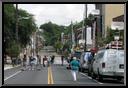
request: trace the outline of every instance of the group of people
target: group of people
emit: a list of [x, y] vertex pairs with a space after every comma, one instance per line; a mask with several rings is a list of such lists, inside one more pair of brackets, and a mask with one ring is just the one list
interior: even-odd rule
[[[24, 69], [26, 69], [28, 65], [29, 66], [31, 67], [29, 69], [33, 70], [34, 69], [41, 69], [42, 67], [41, 61], [42, 63], [41, 56], [39, 55], [33, 56], [29, 56], [29, 57], [28, 59], [27, 55], [24, 55], [22, 62], [22, 65]], [[50, 65], [50, 63], [53, 64], [54, 62], [55, 55], [54, 57], [54, 55], [49, 57], [45, 55], [43, 58], [43, 66], [45, 67]], [[38, 68], [39, 67], [41, 68]]]
[[[79, 59], [77, 57], [73, 56], [72, 55], [68, 61], [71, 71], [72, 77], [73, 75], [73, 80], [76, 81], [77, 81], [77, 75], [79, 70], [80, 64]], [[41, 57], [42, 56], [38, 55], [35, 57], [30, 56], [29, 59], [29, 64], [31, 68], [31, 69], [35, 67], [37, 68], [37, 66], [41, 66], [39, 67], [42, 68], [41, 61]], [[54, 57], [54, 55], [49, 57], [48, 56], [44, 56], [43, 60], [43, 64], [44, 68], [46, 65], [49, 66], [51, 62], [52, 65], [54, 62], [55, 55]], [[25, 67], [25, 69], [27, 65], [26, 64], [27, 60], [27, 56], [25, 55], [24, 54], [23, 63], [23, 67]], [[64, 58], [65, 58], [62, 54], [61, 58], [62, 64], [63, 66]]]

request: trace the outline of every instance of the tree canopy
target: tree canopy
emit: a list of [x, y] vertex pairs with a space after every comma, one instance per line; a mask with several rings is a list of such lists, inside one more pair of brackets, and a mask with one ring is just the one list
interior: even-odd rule
[[[4, 4], [4, 37], [5, 49], [5, 53], [11, 55], [13, 54], [9, 54], [14, 50], [16, 53], [17, 52], [19, 53], [15, 55], [17, 56], [20, 52], [20, 48], [22, 48], [26, 47], [27, 43], [28, 45], [30, 41], [30, 37], [34, 31], [35, 31], [37, 27], [36, 26], [35, 21], [32, 14], [31, 14], [24, 10], [20, 9], [18, 9], [18, 20], [19, 18], [18, 27], [18, 43], [16, 40], [16, 9], [13, 4]], [[18, 47], [19, 45], [19, 49], [15, 49], [15, 50], [12, 47], [18, 48], [17, 45]], [[22, 18], [26, 17], [29, 19], [24, 19]]]

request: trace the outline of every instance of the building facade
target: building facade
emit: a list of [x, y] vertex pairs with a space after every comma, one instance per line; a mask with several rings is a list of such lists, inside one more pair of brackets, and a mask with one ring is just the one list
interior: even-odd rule
[[105, 35], [106, 38], [107, 34], [106, 36], [107, 28], [108, 26], [110, 29], [113, 19], [114, 18], [124, 14], [124, 4], [105, 4], [104, 6], [103, 4], [104, 16], [104, 23]]
[[107, 30], [107, 27], [111, 28], [111, 23], [112, 25], [113, 18], [120, 16], [124, 14], [124, 4], [96, 4], [96, 9], [99, 9], [100, 11], [100, 18], [96, 20], [98, 21], [97, 24], [98, 22], [97, 26], [98, 28], [102, 33], [102, 37], [106, 37], [107, 35], [106, 36], [107, 32], [106, 34]]

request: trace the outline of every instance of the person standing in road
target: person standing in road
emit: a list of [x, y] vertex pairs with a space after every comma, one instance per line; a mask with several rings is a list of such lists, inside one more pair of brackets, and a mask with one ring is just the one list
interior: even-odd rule
[[61, 64], [63, 67], [64, 57], [64, 56], [62, 54], [61, 59], [62, 64]]
[[39, 55], [37, 55], [37, 65], [41, 68], [42, 68], [41, 63], [41, 56]]
[[34, 59], [33, 56], [30, 56], [30, 70], [33, 70], [34, 68], [34, 61], [33, 63]]
[[43, 65], [45, 68], [45, 61], [47, 61], [47, 57], [45, 56], [44, 55], [43, 61]]
[[79, 70], [80, 64], [75, 56], [74, 58], [73, 56], [73, 59], [70, 63], [72, 76], [73, 76], [74, 81], [77, 81], [77, 77], [76, 76]]
[[51, 58], [51, 62], [53, 65], [54, 61], [55, 55], [54, 57], [54, 54]]
[[23, 67], [26, 68], [27, 58], [26, 53], [23, 58]]

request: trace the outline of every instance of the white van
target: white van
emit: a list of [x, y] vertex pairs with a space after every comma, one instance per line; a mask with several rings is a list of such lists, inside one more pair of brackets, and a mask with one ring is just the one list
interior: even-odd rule
[[92, 78], [94, 78], [98, 77], [99, 81], [103, 80], [104, 77], [117, 78], [119, 80], [121, 80], [124, 76], [124, 50], [108, 49], [104, 49], [106, 50], [102, 50], [98, 51], [94, 58], [94, 61], [92, 65], [93, 69], [92, 74]]

